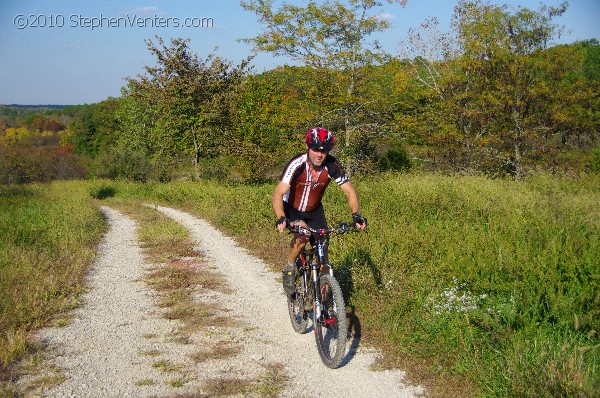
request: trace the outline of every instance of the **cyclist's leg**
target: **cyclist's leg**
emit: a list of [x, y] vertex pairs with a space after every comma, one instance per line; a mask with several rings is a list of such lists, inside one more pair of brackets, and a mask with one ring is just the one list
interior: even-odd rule
[[[303, 212], [295, 209], [285, 203], [284, 204], [284, 209], [286, 213], [286, 216], [291, 223], [298, 225], [307, 226], [314, 229], [327, 229], [327, 224], [323, 207], [321, 203], [313, 212]], [[295, 234], [290, 245], [290, 252], [288, 258], [289, 263], [294, 263], [295, 259], [298, 257], [309, 241], [314, 244], [313, 238], [306, 235], [301, 235]]]
[[291, 242], [290, 247], [290, 252], [287, 259], [283, 269], [282, 280], [284, 289], [288, 295], [294, 294], [295, 289], [296, 265], [296, 260], [300, 255], [306, 244], [309, 240], [309, 237], [301, 235], [295, 235]]
[[[306, 235], [295, 234], [290, 244], [290, 250], [287, 261], [284, 265], [282, 275], [282, 281], [283, 287], [288, 296], [291, 296], [295, 290], [295, 282], [296, 270], [295, 261], [304, 248], [309, 239]], [[284, 209], [286, 216], [291, 223], [305, 225], [307, 224], [303, 220], [303, 213], [295, 209], [284, 202]]]
[[[290, 251], [288, 257], [288, 262], [293, 263], [295, 260], [301, 253], [304, 249], [310, 238], [309, 236], [301, 234], [295, 234], [290, 243]], [[299, 225], [306, 226], [305, 222], [301, 220], [294, 221], [294, 225]]]

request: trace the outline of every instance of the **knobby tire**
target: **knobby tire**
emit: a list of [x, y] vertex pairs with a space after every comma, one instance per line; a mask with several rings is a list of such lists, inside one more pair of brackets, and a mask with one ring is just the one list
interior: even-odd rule
[[302, 277], [296, 279], [296, 293], [294, 299], [292, 299], [288, 296], [287, 300], [288, 302], [288, 310], [290, 318], [294, 331], [301, 334], [306, 333], [308, 324], [308, 313], [305, 309], [305, 299], [301, 299], [302, 295], [300, 293], [304, 290]]
[[322, 311], [321, 319], [316, 319], [316, 313], [314, 321], [316, 343], [321, 358], [324, 364], [330, 368], [337, 368], [341, 363], [345, 354], [347, 334], [347, 326], [345, 305], [341, 289], [337, 281], [333, 276], [325, 274], [320, 277], [320, 287]]

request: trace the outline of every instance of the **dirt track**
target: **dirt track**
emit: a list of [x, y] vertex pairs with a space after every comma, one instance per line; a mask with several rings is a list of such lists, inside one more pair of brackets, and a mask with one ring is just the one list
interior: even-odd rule
[[[233, 240], [225, 236], [203, 220], [170, 208], [155, 208], [188, 228], [199, 249], [206, 253], [210, 265], [224, 276], [233, 293], [198, 296], [198, 300], [217, 301], [228, 309], [228, 315], [238, 320], [238, 325], [212, 329], [208, 332], [197, 333], [185, 344], [172, 338], [172, 333], [178, 326], [176, 322], [162, 318], [156, 304], [155, 294], [141, 280], [152, 265], [145, 262], [137, 242], [135, 222], [111, 208], [103, 208], [110, 227], [99, 249], [99, 254], [89, 278], [90, 291], [85, 296], [83, 306], [76, 312], [74, 321], [68, 327], [43, 330], [41, 335], [53, 354], [52, 363], [66, 380], [54, 388], [41, 392], [44, 397], [103, 397], [194, 396], [209, 396], [205, 388], [207, 380], [263, 380], [269, 369], [279, 368], [285, 381], [278, 397], [409, 397], [422, 396], [424, 391], [421, 387], [404, 385], [402, 371], [375, 372], [369, 369], [377, 353], [363, 348], [355, 335], [348, 343], [349, 352], [340, 369], [330, 370], [322, 364], [316, 349], [313, 334], [296, 334], [289, 323], [285, 299], [277, 274], [270, 272], [262, 261], [250, 255]], [[207, 360], [197, 363], [189, 357], [199, 350], [207, 350], [217, 346], [235, 347], [240, 350], [232, 358]], [[264, 390], [256, 389], [244, 396], [271, 396]], [[171, 370], [156, 368], [157, 361], [173, 365]]]

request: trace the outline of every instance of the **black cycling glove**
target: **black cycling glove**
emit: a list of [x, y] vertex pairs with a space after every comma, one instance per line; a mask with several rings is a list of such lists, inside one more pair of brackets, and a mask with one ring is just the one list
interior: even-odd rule
[[285, 224], [289, 225], [289, 223], [288, 219], [284, 216], [283, 216], [276, 220], [275, 225], [276, 227], [283, 223], [287, 223]]
[[367, 224], [367, 219], [363, 217], [361, 213], [360, 212], [356, 212], [352, 214], [352, 219], [354, 223], [361, 224]]

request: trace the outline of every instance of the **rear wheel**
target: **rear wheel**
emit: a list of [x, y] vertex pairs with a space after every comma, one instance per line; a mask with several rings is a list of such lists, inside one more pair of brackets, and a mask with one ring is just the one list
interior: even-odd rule
[[314, 319], [315, 334], [317, 346], [320, 356], [324, 364], [331, 368], [337, 368], [341, 363], [345, 354], [346, 345], [347, 329], [345, 306], [341, 289], [338, 283], [333, 276], [327, 274], [320, 277], [320, 300], [322, 309], [320, 319]]
[[288, 303], [288, 310], [293, 329], [298, 333], [304, 333], [307, 331], [308, 319], [308, 311], [305, 310], [305, 300], [303, 282], [301, 277], [296, 279], [296, 290], [292, 298], [288, 297], [287, 299]]

